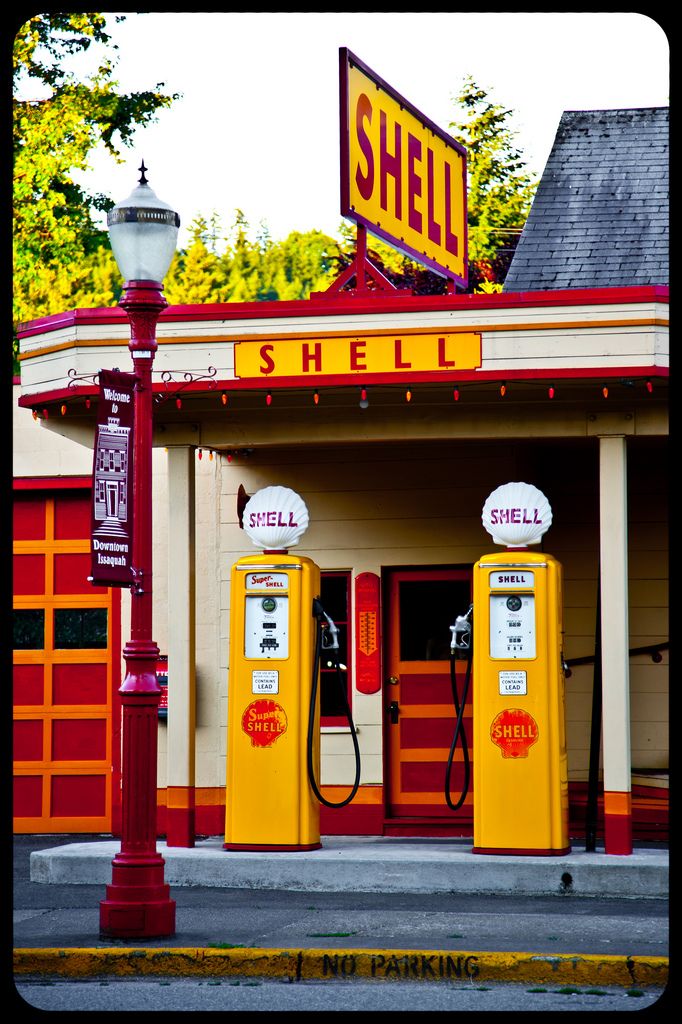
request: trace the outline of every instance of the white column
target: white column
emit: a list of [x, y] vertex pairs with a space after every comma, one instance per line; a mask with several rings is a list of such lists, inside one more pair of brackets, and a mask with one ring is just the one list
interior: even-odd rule
[[168, 676], [167, 764], [168, 845], [193, 846], [194, 830], [195, 743], [195, 452], [193, 447], [170, 447], [168, 451]]
[[602, 729], [607, 853], [609, 844], [609, 822], [613, 823], [615, 817], [629, 816], [629, 796], [631, 789], [631, 765], [629, 675], [627, 487], [627, 453], [625, 436], [617, 435], [599, 437], [600, 495], [600, 587], [601, 611], [603, 719]]

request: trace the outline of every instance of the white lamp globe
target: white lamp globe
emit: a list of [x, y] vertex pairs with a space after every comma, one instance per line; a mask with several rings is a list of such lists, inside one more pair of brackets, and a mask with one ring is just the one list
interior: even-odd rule
[[151, 281], [161, 284], [169, 268], [176, 248], [180, 217], [167, 203], [158, 198], [147, 182], [145, 174], [147, 169], [142, 161], [140, 182], [127, 199], [120, 201], [108, 212], [107, 223], [112, 250], [119, 269], [125, 281]]

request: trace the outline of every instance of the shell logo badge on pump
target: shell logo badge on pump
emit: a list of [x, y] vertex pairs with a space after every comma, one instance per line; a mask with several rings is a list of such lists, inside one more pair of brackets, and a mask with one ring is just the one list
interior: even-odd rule
[[283, 707], [275, 701], [270, 699], [259, 699], [249, 704], [243, 712], [241, 723], [243, 731], [250, 737], [252, 747], [271, 747], [276, 741], [287, 729], [287, 716]]
[[537, 722], [529, 713], [521, 709], [504, 709], [496, 715], [491, 724], [490, 733], [492, 742], [500, 748], [503, 758], [526, 758], [530, 747], [538, 740], [539, 734]]

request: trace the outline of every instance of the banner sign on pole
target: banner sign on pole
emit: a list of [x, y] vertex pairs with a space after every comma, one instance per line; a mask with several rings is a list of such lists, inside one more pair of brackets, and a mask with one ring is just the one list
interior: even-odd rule
[[99, 374], [100, 387], [93, 463], [91, 529], [91, 582], [98, 586], [131, 586], [133, 582], [133, 455], [135, 374], [101, 370]]

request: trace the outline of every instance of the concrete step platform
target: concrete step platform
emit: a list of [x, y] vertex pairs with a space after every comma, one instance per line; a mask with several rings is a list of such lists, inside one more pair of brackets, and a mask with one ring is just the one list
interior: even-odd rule
[[[558, 895], [667, 898], [669, 881], [669, 854], [666, 848], [641, 848], [626, 857], [586, 851], [583, 846], [574, 844], [570, 853], [557, 856], [521, 856], [474, 854], [469, 839], [378, 837], [322, 837], [322, 848], [311, 851], [225, 851], [222, 836], [197, 840], [193, 848], [168, 847], [163, 841], [156, 845], [165, 862], [164, 877], [169, 885], [323, 892], [472, 893], [518, 895]], [[32, 852], [30, 859], [30, 880], [35, 882], [62, 884], [108, 884], [111, 880], [111, 861], [120, 849], [119, 840], [78, 842]]]

